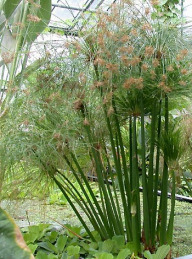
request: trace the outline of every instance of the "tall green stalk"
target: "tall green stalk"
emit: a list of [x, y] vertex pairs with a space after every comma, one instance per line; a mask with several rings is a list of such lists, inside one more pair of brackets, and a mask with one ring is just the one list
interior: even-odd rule
[[[85, 196], [91, 209], [93, 212], [94, 216], [98, 222], [98, 223], [100, 226], [100, 227], [104, 232], [104, 236], [105, 238], [108, 234], [107, 235], [108, 229], [108, 223], [107, 223], [103, 213], [97, 200], [91, 188], [87, 178], [86, 177], [79, 164], [74, 154], [71, 151], [71, 155], [72, 159], [76, 166], [80, 175], [78, 175], [67, 157], [67, 156], [64, 155], [64, 159], [65, 159], [69, 167], [72, 171], [77, 181], [81, 188], [81, 189]], [[87, 188], [91, 197], [93, 199], [91, 200], [90, 200], [89, 196], [82, 183], [82, 179]], [[93, 200], [94, 203], [95, 204], [93, 205], [92, 201]], [[95, 210], [97, 209], [97, 211]], [[95, 208], [96, 207], [96, 209]]]
[[[160, 204], [160, 245], [166, 244], [167, 240], [167, 201], [168, 183], [168, 159], [167, 154], [164, 154], [164, 164], [162, 180], [162, 188]], [[168, 97], [169, 96], [165, 95], [165, 134], [169, 135], [168, 134], [168, 128], [169, 118], [168, 101]]]
[[132, 145], [133, 147], [132, 142], [133, 131], [132, 128], [132, 117], [130, 114], [129, 119], [129, 164], [130, 180], [131, 190], [133, 189], [132, 182], [132, 173], [131, 175], [133, 164], [132, 166], [133, 162], [132, 164], [133, 160], [132, 155], [133, 154], [132, 149]]
[[79, 219], [85, 229], [89, 235], [92, 240], [95, 241], [95, 239], [86, 223], [83, 219], [79, 212], [76, 208], [74, 204], [65, 190], [62, 185], [57, 179], [56, 177], [52, 178], [54, 179], [54, 181], [57, 185], [63, 194], [66, 198], [73, 210]]
[[172, 184], [171, 201], [171, 208], [169, 221], [167, 231], [167, 242], [170, 246], [172, 244], [173, 236], [174, 219], [175, 203], [175, 194], [176, 188], [175, 173], [173, 169], [171, 173], [172, 179]]
[[135, 247], [135, 252], [136, 254], [140, 253], [141, 249], [140, 239], [141, 235], [141, 231], [140, 210], [140, 202], [139, 183], [138, 163], [137, 160], [137, 135], [136, 131], [137, 125], [136, 127], [137, 122], [137, 118], [138, 117], [134, 116], [133, 121], [133, 127], [132, 150], [133, 155], [132, 156], [133, 162], [132, 173], [131, 171], [132, 177], [132, 188], [133, 186], [132, 193], [131, 211], [132, 217], [132, 228], [133, 240]]
[[113, 133], [110, 121], [106, 111], [106, 109], [104, 106], [105, 118], [107, 123], [108, 131], [109, 129], [110, 142], [112, 150], [113, 157], [118, 180], [120, 191], [122, 202], [123, 207], [124, 211], [124, 216], [126, 231], [127, 239], [128, 241], [131, 240], [131, 224], [129, 220], [129, 212], [128, 208], [125, 194], [126, 194], [124, 187], [123, 176], [121, 165], [121, 164], [117, 157]]
[[115, 198], [116, 205], [117, 211], [117, 218], [119, 226], [119, 227], [121, 230], [122, 235], [124, 235], [124, 227], [122, 218], [122, 214], [120, 208], [120, 203], [119, 198], [117, 192], [116, 185], [114, 181], [114, 176], [112, 170], [112, 169], [108, 155], [107, 150], [105, 145], [104, 150], [105, 148], [106, 157], [108, 168], [109, 175], [112, 182], [113, 191]]
[[143, 223], [144, 231], [143, 229], [144, 235], [145, 245], [146, 249], [150, 247], [150, 242], [151, 244], [150, 237], [150, 219], [149, 214], [150, 216], [149, 209], [149, 200], [147, 184], [146, 165], [146, 152], [145, 133], [145, 116], [143, 102], [143, 96], [142, 94], [141, 101], [141, 138], [142, 152], [141, 157], [142, 155], [142, 176], [143, 194]]
[[[154, 99], [153, 102], [151, 118], [151, 128], [150, 145], [149, 162], [148, 182], [148, 194], [150, 198], [149, 201], [149, 212], [151, 216], [153, 212], [153, 210], [152, 212], [153, 206], [153, 198], [154, 180], [154, 156], [155, 146], [156, 128], [156, 118], [157, 114], [156, 107], [156, 99]], [[150, 216], [150, 225], [151, 223], [152, 218]]]
[[157, 136], [157, 140], [156, 157], [156, 162], [155, 175], [154, 184], [153, 201], [152, 217], [151, 226], [151, 243], [153, 247], [155, 244], [156, 227], [157, 219], [156, 221], [157, 215], [157, 200], [158, 194], [157, 196], [158, 187], [159, 173], [160, 155], [160, 146], [161, 128], [161, 118], [162, 100], [160, 100], [159, 104], [158, 119]]
[[[115, 123], [117, 131], [121, 153], [123, 169], [124, 179], [124, 187], [125, 193], [127, 197], [127, 201], [128, 213], [126, 216], [128, 221], [129, 226], [129, 230], [131, 234], [131, 226], [130, 228], [131, 220], [131, 187], [129, 178], [129, 174], [127, 164], [127, 160], [125, 154], [124, 146], [122, 137], [121, 132], [120, 124], [118, 119], [116, 105], [115, 106], [115, 102], [113, 99], [113, 106], [115, 114], [114, 115], [115, 119]], [[132, 237], [132, 235], [130, 235], [130, 240]]]

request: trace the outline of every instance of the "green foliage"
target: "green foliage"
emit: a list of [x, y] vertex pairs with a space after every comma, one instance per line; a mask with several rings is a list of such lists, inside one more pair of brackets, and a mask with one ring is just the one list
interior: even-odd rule
[[[52, 229], [51, 225], [41, 224], [37, 226], [30, 226], [26, 229], [23, 229], [23, 235], [26, 242], [33, 252], [36, 258], [42, 259], [43, 258], [72, 258], [98, 258], [96, 259], [109, 258], [123, 259], [132, 258], [140, 258], [138, 257], [133, 257], [133, 252], [131, 243], [125, 244], [125, 240], [123, 236], [114, 236], [112, 240], [107, 240], [103, 242], [94, 242], [90, 240], [86, 232], [81, 233], [84, 238], [80, 239], [73, 235], [69, 236], [65, 230], [56, 231]], [[169, 251], [170, 247], [167, 245], [161, 247], [157, 250], [156, 254], [152, 254], [148, 251], [144, 251], [144, 256], [149, 259], [156, 258], [160, 259], [164, 259]], [[76, 227], [68, 226], [71, 230], [75, 231]], [[36, 237], [34, 240], [34, 233], [36, 233]], [[33, 238], [27, 238], [31, 236]]]
[[11, 259], [15, 258], [24, 259], [32, 259], [34, 258], [31, 252], [24, 241], [22, 237], [22, 235], [19, 229], [12, 218], [3, 210], [0, 207], [0, 257], [1, 259], [5, 258], [9, 258]]
[[178, 7], [179, 1], [180, 0], [160, 0], [158, 4], [154, 5], [154, 7], [155, 11], [153, 12], [152, 16], [154, 19], [158, 17], [162, 17], [160, 19], [161, 22], [164, 22], [168, 20], [172, 22], [170, 23], [177, 24], [181, 23], [181, 17], [180, 19], [181, 12]]
[[126, 259], [130, 254], [131, 256], [131, 251], [127, 248], [123, 249], [122, 249], [119, 253], [117, 257], [117, 259]]
[[67, 203], [67, 201], [65, 197], [60, 190], [59, 192], [57, 191], [54, 192], [51, 192], [49, 196], [49, 204], [57, 204], [66, 205]]
[[21, 1], [22, 0], [15, 0], [17, 1], [13, 0], [6, 0], [3, 7], [3, 10], [7, 20], [8, 19], [10, 18], [10, 17], [18, 6]]
[[28, 228], [28, 232], [26, 233], [24, 233], [24, 238], [27, 244], [28, 244], [32, 243], [38, 239], [42, 238], [47, 230], [47, 229], [49, 225], [45, 224], [41, 224], [37, 226], [29, 226]]
[[[71, 231], [65, 230], [58, 231], [52, 230], [51, 225], [41, 224], [37, 226], [30, 226], [26, 229], [23, 229], [23, 235], [25, 240], [28, 245], [33, 251], [37, 259], [38, 258], [53, 258], [49, 256], [57, 256], [57, 258], [75, 258], [79, 258], [80, 254], [84, 258], [89, 258], [88, 256], [89, 254], [97, 258], [102, 258], [107, 255], [113, 258], [112, 253], [117, 255], [117, 257], [122, 259], [127, 257], [132, 252], [127, 248], [125, 248], [125, 241], [123, 236], [116, 236], [111, 240], [107, 240], [103, 242], [100, 241], [96, 242], [92, 242], [88, 237], [87, 232], [82, 232], [82, 228], [73, 226], [66, 225], [67, 229]], [[81, 239], [75, 236], [80, 234], [83, 235]], [[95, 235], [94, 231], [92, 235]]]
[[184, 145], [182, 137], [182, 132], [180, 128], [176, 128], [178, 127], [175, 125], [171, 125], [170, 123], [170, 130], [167, 134], [166, 132], [162, 133], [162, 137], [160, 145], [164, 155], [167, 159], [166, 163], [170, 163], [170, 168], [172, 163], [177, 163], [182, 156], [184, 152]]
[[166, 257], [168, 254], [170, 250], [170, 246], [168, 245], [164, 245], [160, 247], [159, 247], [156, 253], [155, 254], [151, 254], [149, 251], [145, 251], [144, 254], [145, 258], [148, 259], [162, 259], [166, 258]]

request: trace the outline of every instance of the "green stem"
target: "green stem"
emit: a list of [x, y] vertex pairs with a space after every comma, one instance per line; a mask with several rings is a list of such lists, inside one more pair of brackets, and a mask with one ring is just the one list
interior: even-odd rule
[[[162, 181], [162, 189], [160, 205], [161, 206], [160, 211], [160, 245], [166, 244], [166, 238], [167, 220], [167, 201], [168, 183], [168, 159], [166, 155], [164, 155], [164, 165]], [[168, 134], [168, 122], [169, 118], [168, 109], [168, 97], [166, 94], [165, 99], [165, 134], [169, 135]]]
[[[107, 234], [109, 231], [109, 226], [108, 221], [107, 221], [105, 216], [101, 209], [99, 204], [96, 198], [94, 193], [93, 192], [89, 183], [80, 166], [76, 158], [72, 152], [70, 154], [80, 174], [80, 175], [84, 182], [89, 192], [98, 211], [99, 216], [101, 217], [102, 222], [104, 225], [103, 229], [107, 228], [106, 229], [106, 236], [109, 234]], [[67, 163], [70, 167], [74, 174], [77, 180], [79, 178], [66, 156], [64, 156], [65, 159]], [[90, 204], [93, 209], [95, 209], [94, 208], [91, 201], [90, 200]], [[97, 215], [97, 212], [95, 212], [96, 213]]]
[[106, 111], [106, 107], [104, 105], [105, 119], [106, 117], [107, 126], [109, 131], [111, 147], [112, 147], [113, 158], [117, 175], [120, 191], [122, 202], [123, 207], [124, 211], [124, 215], [126, 231], [127, 239], [129, 242], [131, 239], [131, 225], [129, 221], [128, 220], [128, 216], [130, 212], [129, 212], [126, 199], [124, 186], [123, 179], [123, 175], [121, 165], [117, 157], [115, 145], [113, 135], [113, 133], [110, 121]]
[[[103, 176], [105, 169], [101, 160], [100, 154], [96, 147], [95, 148], [94, 143], [96, 143], [96, 141], [94, 141], [95, 136], [92, 133], [90, 125], [84, 125], [88, 138], [88, 140], [91, 145], [91, 152], [92, 152], [95, 163], [99, 186], [101, 197], [102, 204], [108, 223], [109, 228], [108, 233], [111, 238], [114, 234], [115, 236], [115, 231], [119, 231], [118, 225], [115, 217], [113, 208], [112, 203], [110, 199], [108, 191], [112, 191], [111, 190], [107, 190]], [[85, 104], [82, 106], [81, 113], [84, 120], [89, 114], [89, 112]]]
[[154, 186], [153, 201], [152, 218], [151, 236], [152, 247], [153, 246], [155, 245], [155, 236], [156, 228], [157, 206], [157, 198], [158, 186], [159, 172], [160, 154], [160, 145], [161, 127], [161, 108], [162, 102], [160, 99], [159, 107], [158, 124], [157, 136], [157, 140], [158, 146], [157, 144], [156, 161], [155, 178]]
[[131, 174], [132, 170], [132, 160], [133, 162], [132, 153], [132, 134], [133, 136], [132, 131], [132, 118], [130, 115], [129, 122], [129, 157], [130, 173], [130, 180], [131, 190], [133, 189], [132, 182], [132, 172]]
[[[104, 196], [107, 213], [109, 226], [112, 220], [114, 226], [116, 226], [116, 222], [115, 217], [113, 211], [111, 202], [107, 192], [103, 177], [103, 173], [104, 167], [103, 169], [102, 163], [99, 156], [98, 157], [98, 153], [95, 148], [94, 146], [93, 148], [93, 144], [92, 144], [91, 148], [95, 162], [97, 175], [98, 179], [98, 182], [102, 190]], [[94, 142], [91, 135], [90, 127], [89, 125], [85, 125], [85, 129], [86, 129], [89, 141], [89, 143], [93, 143], [95, 143]], [[110, 227], [110, 233], [109, 233], [111, 237], [114, 235], [114, 229], [111, 229]]]
[[[127, 204], [129, 213], [127, 216], [128, 218], [129, 226], [131, 223], [131, 187], [129, 179], [129, 175], [127, 166], [127, 162], [126, 158], [125, 153], [123, 142], [120, 125], [117, 115], [117, 111], [114, 99], [113, 101], [113, 106], [115, 114], [114, 113], [116, 127], [118, 136], [119, 144], [121, 152], [122, 162], [123, 166], [124, 178], [124, 186], [127, 198], [128, 206]], [[132, 237], [131, 238], [132, 240]]]
[[57, 179], [54, 174], [55, 173], [55, 169], [53, 168], [54, 169], [50, 171], [51, 165], [50, 168], [47, 168], [46, 164], [45, 164], [34, 150], [32, 150], [35, 156], [39, 161], [40, 163], [48, 173], [53, 180], [57, 185], [61, 191], [64, 195], [71, 206], [76, 215], [79, 219], [82, 224], [92, 240], [95, 241], [95, 239], [91, 232], [90, 231], [86, 223], [83, 219], [82, 217], [76, 208], [74, 204], [68, 195], [68, 194], [65, 190], [62, 185]]
[[176, 187], [175, 180], [175, 172], [173, 171], [171, 172], [172, 178], [172, 185], [171, 202], [171, 210], [170, 215], [169, 222], [167, 230], [167, 242], [170, 246], [172, 244], [173, 236], [174, 219], [175, 203], [175, 191]]
[[133, 123], [133, 137], [132, 142], [133, 140], [132, 150], [133, 154], [132, 159], [133, 157], [132, 176], [132, 187], [133, 185], [132, 198], [131, 210], [132, 218], [132, 230], [133, 240], [135, 247], [135, 254], [136, 254], [140, 253], [141, 249], [140, 241], [141, 235], [141, 223], [139, 219], [140, 209], [140, 201], [139, 184], [138, 186], [139, 180], [138, 166], [137, 159], [137, 144], [136, 125], [136, 116], [134, 116]]
[[[96, 218], [96, 220], [102, 229], [103, 233], [104, 231], [103, 237], [104, 235], [106, 239], [107, 234], [107, 230], [104, 228], [107, 227], [107, 226], [103, 220], [101, 222], [101, 219], [103, 219], [103, 214], [92, 190], [87, 179], [84, 175], [81, 169], [80, 171], [79, 169], [80, 174], [80, 177], [78, 175], [70, 162], [66, 156], [64, 154], [64, 158], [68, 165], [72, 171], [81, 189], [84, 194], [91, 209], [95, 218]], [[84, 182], [95, 205], [97, 209], [97, 211], [96, 212], [95, 208], [92, 203], [92, 200], [90, 200], [89, 196], [82, 183], [80, 178], [81, 177], [84, 181]], [[75, 162], [75, 158], [73, 154], [71, 154], [72, 157]], [[78, 164], [78, 170], [79, 168], [79, 166]], [[99, 213], [99, 217], [98, 215]]]
[[[152, 212], [153, 200], [154, 176], [154, 154], [156, 129], [156, 115], [157, 117], [156, 110], [156, 98], [153, 102], [152, 112], [151, 117], [151, 128], [150, 145], [149, 163], [148, 184], [148, 196], [150, 197], [149, 200], [149, 214], [152, 215], [153, 211]], [[151, 220], [149, 221], [152, 221], [152, 218], [150, 217]], [[150, 223], [151, 225], [151, 222]]]
[[[103, 172], [103, 176], [105, 181], [105, 185], [107, 188], [107, 190], [111, 204], [111, 206], [113, 213], [109, 218], [109, 222], [110, 222], [112, 227], [114, 228], [115, 234], [115, 235], [119, 235], [123, 233], [121, 232], [120, 231], [119, 225], [120, 227], [118, 220], [119, 219], [118, 216], [116, 208], [114, 201], [114, 200], [111, 190], [107, 177], [106, 170], [103, 168], [102, 167]], [[99, 156], [100, 157], [101, 155], [98, 150]], [[101, 162], [101, 157], [100, 160]], [[111, 220], [112, 219], [114, 220]]]
[[[72, 201], [74, 199], [75, 201], [87, 216], [89, 220], [94, 228], [101, 236], [104, 240], [106, 237], [104, 233], [103, 235], [103, 230], [102, 226], [99, 225], [95, 219], [95, 215], [93, 211], [88, 207], [89, 203], [87, 202], [79, 191], [69, 179], [63, 174], [57, 170], [56, 171], [60, 177], [59, 181], [63, 189], [70, 195]], [[62, 177], [63, 179], [60, 178]]]
[[142, 176], [143, 194], [143, 218], [144, 232], [145, 244], [145, 248], [148, 248], [150, 245], [150, 227], [149, 212], [148, 193], [147, 185], [146, 166], [146, 152], [145, 133], [145, 129], [144, 112], [143, 101], [143, 97], [142, 95], [141, 102], [141, 136], [142, 154]]
[[123, 233], [122, 235], [124, 235], [124, 229], [123, 224], [121, 213], [119, 201], [118, 195], [117, 194], [116, 185], [114, 181], [114, 175], [112, 171], [112, 167], [110, 163], [108, 152], [106, 147], [104, 139], [103, 138], [104, 147], [103, 147], [105, 152], [108, 168], [109, 175], [112, 183], [113, 192], [115, 196], [115, 201], [116, 203], [115, 208], [117, 208], [117, 212], [118, 216], [117, 216], [119, 227], [120, 228], [122, 233]]
[[55, 182], [63, 194], [66, 198], [73, 210], [83, 226], [89, 235], [91, 239], [95, 242], [96, 241], [94, 237], [88, 227], [86, 223], [83, 219], [82, 217], [76, 208], [74, 204], [71, 200], [67, 193], [62, 187], [61, 183], [54, 177], [53, 178], [54, 182]]

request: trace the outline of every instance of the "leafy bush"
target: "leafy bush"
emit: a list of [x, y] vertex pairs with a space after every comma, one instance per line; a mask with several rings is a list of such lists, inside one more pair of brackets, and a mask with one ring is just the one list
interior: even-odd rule
[[[96, 239], [96, 242], [91, 241], [87, 233], [81, 230], [82, 228], [66, 225], [64, 226], [65, 230], [55, 230], [51, 225], [41, 224], [37, 226], [29, 226], [28, 228], [22, 229], [24, 238], [29, 247], [34, 254], [35, 258], [42, 259], [54, 259], [59, 258], [63, 259], [76, 258], [91, 258], [104, 259], [108, 258], [110, 259], [117, 258], [115, 259], [141, 258], [133, 254], [134, 247], [133, 243], [125, 243], [125, 239], [124, 236], [115, 236], [111, 239], [102, 242], [98, 234], [94, 231], [92, 232]], [[144, 252], [145, 258], [150, 259], [154, 258], [160, 259], [164, 259], [168, 253], [170, 249], [169, 245], [164, 245], [158, 249], [156, 254], [151, 255], [149, 251]]]

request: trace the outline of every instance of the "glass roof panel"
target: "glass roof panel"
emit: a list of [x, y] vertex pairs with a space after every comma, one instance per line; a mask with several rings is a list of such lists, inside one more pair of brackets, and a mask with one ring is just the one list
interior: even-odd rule
[[[49, 25], [50, 27], [63, 29], [67, 33], [71, 32], [72, 33], [76, 32], [75, 33], [83, 28], [82, 15], [83, 14], [84, 19], [85, 19], [89, 20], [91, 15], [92, 14], [86, 11], [95, 12], [100, 6], [103, 10], [107, 11], [108, 10], [110, 5], [119, 0], [52, 0], [52, 12], [51, 21]], [[192, 0], [186, 0], [188, 1], [184, 1], [184, 17], [186, 17], [187, 21], [191, 20], [192, 2]]]
[[75, 0], [60, 0], [59, 2], [64, 5], [71, 6], [71, 7], [84, 8], [86, 4], [87, 0], [77, 0], [79, 1]]
[[65, 28], [72, 25], [72, 22], [78, 13], [80, 11], [75, 10], [71, 10], [71, 9], [55, 7], [53, 11], [52, 12], [50, 26], [60, 27], [61, 28]]
[[105, 8], [103, 9], [108, 9], [109, 5], [117, 0], [63, 0], [52, 0], [52, 12], [51, 21], [49, 25], [50, 27], [59, 28], [69, 32], [81, 30], [83, 27], [81, 18], [83, 13], [84, 13], [84, 18], [89, 19], [90, 15], [91, 14], [86, 11], [94, 12], [101, 6]]
[[96, 9], [101, 6], [102, 7], [106, 7], [106, 5], [108, 9], [109, 5], [113, 3], [115, 1], [113, 0], [96, 0], [92, 3], [91, 8]]

